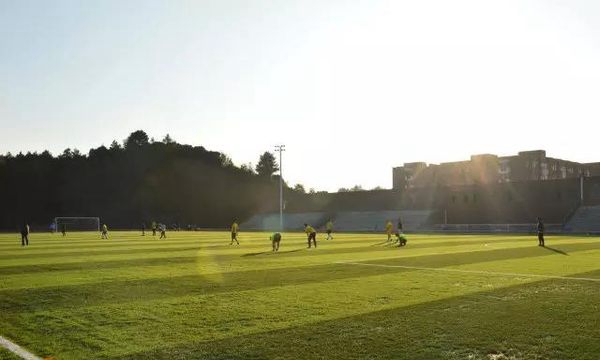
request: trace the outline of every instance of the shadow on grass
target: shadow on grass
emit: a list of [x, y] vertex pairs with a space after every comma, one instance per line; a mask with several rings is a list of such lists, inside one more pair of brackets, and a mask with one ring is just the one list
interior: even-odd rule
[[296, 250], [279, 251], [273, 252], [272, 250], [268, 251], [257, 252], [253, 253], [247, 253], [240, 256], [242, 257], [250, 257], [262, 255], [272, 255], [288, 253], [293, 253], [302, 251], [305, 249], [294, 249]]
[[569, 254], [559, 249], [554, 248], [546, 246], [544, 246], [544, 248], [551, 251], [562, 255], [569, 256]]
[[[5, 275], [42, 272], [78, 270], [79, 271], [105, 269], [111, 269], [123, 267], [163, 265], [194, 263], [202, 259], [197, 255], [192, 255], [165, 257], [124, 259], [97, 261], [82, 261], [62, 263], [13, 265], [7, 266], [0, 266], [0, 276]], [[488, 253], [488, 255], [476, 255], [486, 257], [505, 252], [511, 256], [539, 256], [539, 246], [524, 248], [509, 248], [473, 250], [457, 253], [451, 256], [461, 256], [461, 254], [483, 254]], [[344, 248], [330, 249], [320, 247], [318, 251], [319, 255], [330, 254], [335, 254], [341, 257], [345, 254], [352, 254], [364, 252], [379, 252], [383, 253], [391, 251], [389, 246], [372, 249], [366, 246], [357, 248]], [[571, 243], [560, 246], [567, 251], [580, 251], [600, 249], [600, 242], [596, 241], [581, 243]], [[420, 244], [411, 242], [410, 249], [418, 249], [439, 246], [455, 246], [471, 244], [479, 244], [479, 242], [467, 241], [444, 245], [438, 244]], [[228, 254], [224, 255], [216, 255], [211, 259], [224, 262], [240, 257], [240, 254]], [[298, 255], [303, 255], [302, 249], [298, 249]]]
[[[492, 354], [513, 352], [521, 358], [534, 358], [595, 360], [600, 347], [595, 340], [600, 334], [594, 315], [594, 305], [600, 301], [600, 295], [596, 287], [584, 282], [551, 279], [425, 302], [413, 305], [381, 310], [281, 329], [231, 337], [220, 340], [171, 345], [156, 349], [109, 358], [114, 360], [161, 359], [183, 358], [188, 359], [404, 359], [422, 360], [439, 359], [487, 358]], [[548, 338], [548, 334], [561, 334], [553, 339], [553, 346], [539, 347], [536, 342]], [[600, 271], [572, 275], [579, 277], [599, 277]], [[404, 341], [398, 347], [398, 334], [411, 341]], [[454, 356], [448, 358], [448, 349], [453, 349]], [[573, 304], [581, 304], [577, 309], [573, 309]]]
[[[284, 285], [289, 286], [386, 274], [404, 273], [416, 270], [397, 267], [373, 267], [351, 266], [334, 263], [326, 263], [317, 265], [225, 272], [214, 274], [204, 274], [200, 272], [194, 275], [174, 275], [157, 278], [95, 282], [83, 284], [0, 290], [0, 314], [19, 313], [69, 307], [86, 306], [116, 303], [125, 303], [142, 299], [149, 300], [218, 293], [234, 291], [253, 290]], [[369, 260], [369, 264], [382, 264], [437, 268], [511, 259], [518, 259], [534, 257], [551, 256], [551, 252], [540, 249], [536, 246], [526, 248], [473, 251], [449, 254], [441, 254], [374, 260]], [[573, 252], [600, 248], [600, 243], [565, 244], [563, 247]], [[172, 259], [174, 265], [180, 264], [181, 259]], [[125, 261], [130, 267], [132, 262]], [[304, 250], [295, 249], [289, 252]], [[162, 265], [165, 259], [160, 259]], [[146, 262], [138, 265], [148, 265]]]

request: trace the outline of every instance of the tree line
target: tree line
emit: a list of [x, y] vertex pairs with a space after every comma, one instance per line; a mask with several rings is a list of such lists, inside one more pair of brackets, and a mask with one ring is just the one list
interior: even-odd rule
[[[242, 220], [258, 212], [276, 210], [278, 205], [278, 179], [274, 174], [278, 169], [274, 154], [267, 152], [263, 153], [255, 169], [248, 165], [235, 166], [225, 154], [208, 150], [201, 146], [191, 146], [175, 142], [168, 135], [161, 141], [152, 141], [144, 131], [139, 130], [130, 134], [122, 145], [115, 141], [108, 147], [102, 146], [91, 149], [87, 155], [67, 148], [61, 155], [54, 156], [48, 152], [0, 156], [0, 229], [14, 230], [26, 222], [37, 228], [47, 227], [55, 216], [99, 216], [102, 222], [112, 227], [133, 228], [155, 221], [167, 223], [192, 224], [202, 227], [225, 227], [235, 218]], [[285, 193], [301, 195], [300, 189], [290, 189], [286, 184]]]

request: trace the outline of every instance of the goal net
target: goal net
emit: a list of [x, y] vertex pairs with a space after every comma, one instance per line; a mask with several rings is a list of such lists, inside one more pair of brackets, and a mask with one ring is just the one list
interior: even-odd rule
[[60, 232], [64, 229], [67, 231], [100, 231], [100, 217], [56, 217], [53, 222], [55, 231]]

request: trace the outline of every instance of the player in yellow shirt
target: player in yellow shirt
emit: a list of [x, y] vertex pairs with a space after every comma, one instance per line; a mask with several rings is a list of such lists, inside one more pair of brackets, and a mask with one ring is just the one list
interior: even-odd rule
[[231, 241], [230, 245], [233, 245], [234, 241], [238, 244], [236, 245], [240, 245], [238, 240], [237, 237], [239, 229], [239, 226], [236, 219], [231, 226]]
[[333, 223], [331, 219], [330, 218], [326, 224], [327, 240], [332, 240], [333, 238], [332, 234], [331, 236], [333, 229]]
[[393, 225], [391, 221], [389, 220], [387, 220], [385, 227], [388, 242], [391, 242], [392, 240], [393, 229]]
[[306, 235], [307, 233], [308, 241], [308, 248], [311, 248], [311, 239], [314, 244], [315, 249], [317, 246], [316, 236], [316, 232], [314, 228], [311, 226], [307, 224], [304, 224], [305, 230]]

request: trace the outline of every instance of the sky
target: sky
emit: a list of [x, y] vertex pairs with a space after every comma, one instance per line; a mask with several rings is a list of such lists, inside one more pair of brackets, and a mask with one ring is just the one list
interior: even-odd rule
[[109, 1], [0, 0], [0, 153], [50, 150], [55, 156], [68, 147], [84, 151], [122, 139], [139, 128], [158, 140], [168, 133], [176, 142], [198, 145], [229, 155], [237, 165], [257, 162], [260, 154], [284, 143], [283, 176], [289, 184], [330, 191], [359, 184], [365, 188], [392, 186], [392, 167], [415, 161], [435, 163], [468, 159], [471, 154], [490, 153], [507, 156], [524, 150], [545, 149], [549, 156], [584, 162], [600, 161], [598, 141], [600, 121], [600, 2], [571, 0], [457, 1], [307, 0]]

